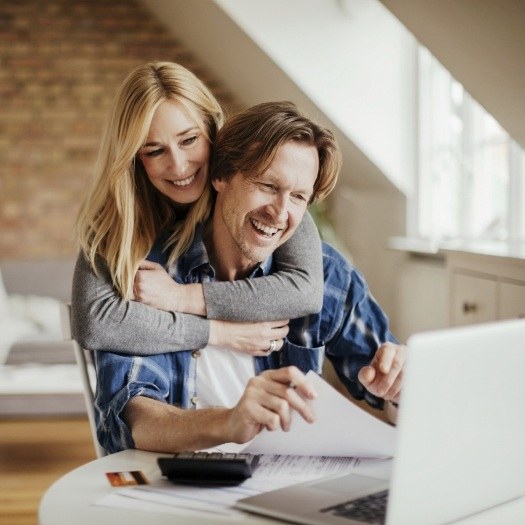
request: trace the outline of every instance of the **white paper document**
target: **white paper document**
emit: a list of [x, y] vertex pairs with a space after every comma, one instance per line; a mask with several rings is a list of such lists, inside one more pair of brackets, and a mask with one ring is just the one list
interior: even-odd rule
[[286, 486], [326, 476], [342, 474], [352, 471], [360, 464], [360, 460], [348, 457], [320, 457], [263, 455], [251, 478], [236, 486], [216, 487], [198, 487], [173, 483], [163, 479], [155, 481], [148, 485], [120, 489], [97, 501], [96, 505], [173, 514], [208, 515], [212, 513], [215, 519], [234, 520], [242, 517], [242, 512], [232, 507], [239, 499]]
[[266, 453], [288, 455], [327, 456], [349, 456], [373, 458], [393, 457], [396, 432], [395, 428], [369, 414], [348, 400], [314, 372], [308, 372], [307, 377], [318, 394], [316, 400], [309, 401], [316, 418], [315, 423], [309, 424], [296, 413], [292, 413], [292, 422], [290, 430], [286, 432], [279, 430], [271, 432], [264, 430], [244, 448], [243, 452], [258, 454]]

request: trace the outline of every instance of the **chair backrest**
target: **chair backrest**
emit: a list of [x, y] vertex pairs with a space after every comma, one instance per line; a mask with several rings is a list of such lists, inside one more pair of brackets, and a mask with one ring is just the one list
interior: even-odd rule
[[76, 340], [72, 339], [71, 324], [71, 304], [61, 303], [61, 320], [63, 339], [71, 343], [78, 366], [80, 371], [84, 394], [84, 398], [93, 441], [94, 446], [97, 457], [100, 458], [107, 455], [106, 451], [102, 448], [97, 439], [94, 405], [96, 381], [96, 377], [92, 361], [90, 352], [80, 347]]

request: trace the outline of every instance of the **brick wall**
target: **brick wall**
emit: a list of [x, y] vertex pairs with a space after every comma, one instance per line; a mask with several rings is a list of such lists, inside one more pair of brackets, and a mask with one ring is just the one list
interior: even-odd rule
[[235, 101], [196, 62], [191, 55], [138, 4], [132, 0], [17, 0], [0, 4], [0, 259], [33, 259], [74, 255], [76, 251], [73, 227], [81, 197], [85, 191], [95, 158], [103, 123], [117, 86], [134, 66], [150, 60], [171, 60], [185, 65], [206, 82], [227, 108], [236, 108]]

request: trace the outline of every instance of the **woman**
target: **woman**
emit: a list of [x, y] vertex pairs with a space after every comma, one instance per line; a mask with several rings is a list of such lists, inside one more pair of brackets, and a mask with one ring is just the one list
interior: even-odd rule
[[[295, 235], [275, 253], [277, 273], [270, 276], [244, 281], [180, 285], [153, 271], [159, 269], [150, 261], [145, 260], [155, 243], [161, 243], [169, 255], [164, 263], [169, 267], [191, 243], [196, 225], [208, 217], [213, 203], [208, 177], [208, 162], [215, 135], [223, 121], [222, 109], [211, 93], [197, 77], [180, 65], [166, 62], [155, 62], [138, 67], [125, 79], [118, 92], [104, 132], [96, 166], [93, 186], [83, 202], [78, 219], [78, 230], [81, 248], [74, 275], [72, 299], [72, 324], [75, 338], [85, 348], [135, 354], [148, 354], [199, 348], [211, 344], [257, 355], [280, 349], [288, 330], [286, 320], [316, 312], [321, 308], [323, 285], [320, 239], [312, 220], [307, 214]], [[264, 313], [251, 314], [250, 305], [261, 303], [268, 305]]]

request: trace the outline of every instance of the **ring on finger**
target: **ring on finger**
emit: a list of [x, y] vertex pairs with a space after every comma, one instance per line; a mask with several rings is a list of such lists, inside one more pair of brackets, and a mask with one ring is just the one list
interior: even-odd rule
[[269, 348], [265, 351], [268, 353], [270, 353], [276, 350], [278, 342], [277, 340], [271, 340], [270, 343]]

